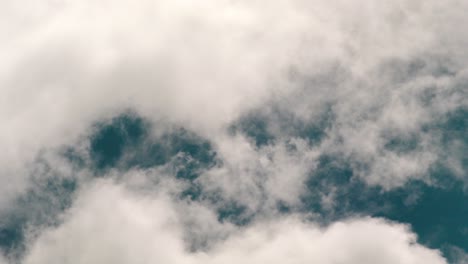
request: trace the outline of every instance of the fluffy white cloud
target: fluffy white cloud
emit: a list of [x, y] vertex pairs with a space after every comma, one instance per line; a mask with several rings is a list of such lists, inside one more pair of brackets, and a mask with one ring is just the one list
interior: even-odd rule
[[[230, 231], [227, 237], [203, 251], [188, 251], [187, 241], [183, 239], [183, 224], [184, 213], [177, 213], [177, 204], [160, 195], [141, 195], [109, 182], [101, 182], [82, 193], [75, 205], [65, 217], [62, 225], [43, 232], [34, 242], [24, 261], [25, 264], [60, 263], [147, 263], [161, 262], [182, 263], [302, 263], [306, 262], [329, 263], [422, 263], [427, 264], [446, 263], [437, 251], [428, 249], [418, 244], [415, 237], [405, 225], [390, 223], [379, 219], [365, 218], [336, 223], [328, 227], [320, 227], [293, 217], [283, 219], [260, 221], [251, 226]], [[216, 223], [209, 221], [201, 224], [215, 227]], [[206, 214], [203, 209], [197, 213]]]
[[[11, 199], [30, 184], [29, 177], [49, 176], [37, 170], [36, 157], [65, 144], [73, 144], [89, 134], [93, 122], [114, 116], [129, 108], [156, 124], [163, 130], [175, 124], [184, 126], [211, 140], [222, 162], [202, 175], [197, 182], [207, 191], [219, 191], [223, 197], [234, 200], [254, 211], [267, 210], [276, 202], [296, 203], [320, 154], [339, 153], [351, 162], [356, 174], [370, 184], [391, 188], [403, 185], [409, 178], [423, 178], [441, 151], [434, 143], [436, 136], [422, 131], [423, 126], [468, 103], [466, 84], [468, 68], [467, 38], [463, 27], [467, 22], [468, 1], [459, 0], [416, 0], [379, 3], [369, 0], [346, 1], [342, 0], [245, 1], [215, 0], [157, 0], [129, 1], [5, 0], [0, 3], [0, 121], [0, 144], [2, 151], [0, 162], [0, 211], [10, 205]], [[148, 262], [154, 260], [182, 263], [242, 261], [246, 262], [289, 261], [292, 253], [300, 261], [335, 263], [348, 259], [361, 262], [374, 261], [380, 256], [393, 263], [443, 263], [437, 254], [414, 243], [414, 236], [402, 226], [371, 219], [364, 219], [337, 224], [325, 229], [293, 220], [268, 224], [270, 231], [259, 225], [235, 232], [232, 226], [219, 225], [209, 208], [185, 207], [194, 214], [191, 221], [177, 217], [181, 205], [156, 197], [136, 196], [118, 188], [105, 186], [83, 194], [62, 225], [33, 239], [25, 263], [83, 262]], [[333, 120], [322, 143], [313, 146], [277, 127], [270, 128], [278, 139], [274, 144], [259, 148], [241, 135], [229, 135], [227, 127], [244, 114], [260, 109], [271, 115], [276, 111], [287, 112], [303, 123], [313, 123], [327, 106], [332, 108]], [[419, 146], [408, 152], [391, 151], [385, 147], [391, 137], [409, 138], [419, 135]], [[205, 253], [187, 253], [185, 240], [199, 242], [205, 238], [215, 241], [225, 240]], [[68, 175], [72, 169], [53, 155], [43, 156], [58, 175]], [[458, 160], [448, 159], [459, 175], [464, 175]], [[192, 236], [187, 237], [186, 225], [194, 227]], [[332, 194], [324, 198], [327, 204], [334, 203]], [[206, 227], [196, 219], [204, 219], [212, 225]], [[132, 179], [145, 181], [144, 176]], [[293, 144], [296, 151], [287, 150]]]
[[[382, 155], [381, 164], [387, 164], [380, 178], [380, 164], [371, 170], [370, 182], [392, 187], [423, 171], [434, 158], [430, 155], [396, 157], [382, 153], [382, 134], [393, 131], [418, 134], [421, 124], [458, 106], [467, 104], [467, 96], [462, 87], [466, 69], [465, 34], [460, 26], [467, 21], [463, 11], [468, 9], [465, 1], [451, 0], [442, 4], [437, 1], [397, 1], [377, 4], [367, 0], [350, 3], [343, 1], [275, 1], [271, 3], [260, 1], [142, 1], [135, 3], [128, 1], [29, 1], [25, 4], [7, 0], [2, 2], [2, 20], [0, 52], [3, 58], [0, 69], [0, 84], [3, 95], [0, 99], [0, 143], [2, 147], [1, 176], [18, 188], [24, 185], [25, 165], [33, 160], [39, 150], [67, 143], [86, 132], [92, 122], [130, 108], [153, 120], [168, 120], [192, 128], [205, 135], [220, 138], [227, 124], [250, 109], [273, 101], [306, 120], [312, 119], [325, 103], [333, 102], [337, 120], [331, 135], [340, 145], [332, 144], [330, 148], [339, 148], [363, 160]], [[419, 96], [431, 92], [435, 98], [429, 106], [418, 100]], [[410, 64], [418, 59], [423, 64]]]
[[[278, 200], [289, 205], [295, 205], [305, 188], [304, 181], [308, 172], [315, 167], [319, 152], [309, 148], [305, 140], [297, 139], [290, 141], [288, 147], [283, 141], [278, 143], [258, 149], [243, 136], [237, 136], [215, 142], [219, 142], [217, 150], [223, 165], [209, 170], [200, 177], [198, 181], [204, 186], [205, 190], [210, 192], [217, 191], [226, 199], [236, 201], [254, 212], [261, 210], [270, 210]], [[294, 147], [296, 151], [289, 151], [288, 148]]]

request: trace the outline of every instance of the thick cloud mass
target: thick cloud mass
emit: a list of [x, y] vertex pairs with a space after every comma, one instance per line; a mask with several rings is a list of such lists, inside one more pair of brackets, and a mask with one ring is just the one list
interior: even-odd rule
[[441, 263], [466, 261], [468, 246], [466, 201], [468, 142], [468, 36], [464, 27], [468, 22], [468, 2], [463, 0], [399, 0], [383, 3], [366, 0], [279, 0], [271, 1], [193, 0], [91, 1], [48, 0], [0, 1], [0, 147], [0, 254], [0, 263], [140, 263], [159, 262], [182, 263], [303, 263]]
[[148, 263], [160, 262], [181, 263], [303, 263], [307, 262], [330, 263], [446, 263], [436, 251], [427, 249], [415, 243], [415, 236], [409, 232], [406, 226], [389, 223], [378, 219], [360, 219], [337, 223], [323, 229], [312, 224], [306, 224], [295, 218], [259, 223], [245, 229], [235, 231], [230, 237], [206, 252], [187, 252], [181, 237], [180, 221], [173, 209], [174, 205], [163, 197], [142, 197], [128, 192], [117, 186], [102, 183], [86, 191], [70, 211], [64, 224], [59, 228], [45, 231], [34, 244], [25, 262], [29, 264], [56, 263]]

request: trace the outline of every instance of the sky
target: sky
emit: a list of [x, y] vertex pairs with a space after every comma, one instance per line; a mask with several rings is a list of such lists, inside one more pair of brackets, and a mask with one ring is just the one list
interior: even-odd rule
[[379, 3], [369, 0], [250, 0], [93, 0], [0, 0], [0, 264], [71, 264], [108, 263], [121, 264], [172, 263], [176, 264], [283, 263], [361, 264], [373, 263], [430, 264], [468, 264], [468, 36], [464, 27], [468, 22], [468, 2], [463, 0], [396, 0]]

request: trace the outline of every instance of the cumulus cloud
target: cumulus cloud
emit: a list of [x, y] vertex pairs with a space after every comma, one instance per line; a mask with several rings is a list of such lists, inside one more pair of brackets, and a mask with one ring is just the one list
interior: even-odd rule
[[418, 244], [415, 237], [406, 226], [369, 218], [350, 220], [336, 223], [328, 227], [319, 227], [313, 224], [308, 224], [295, 217], [258, 223], [249, 227], [234, 230], [221, 242], [204, 251], [188, 251], [182, 232], [181, 221], [185, 214], [177, 214], [174, 208], [178, 206], [163, 196], [156, 195], [150, 197], [132, 193], [121, 186], [105, 182], [101, 182], [82, 193], [75, 205], [65, 217], [65, 221], [61, 226], [45, 231], [33, 244], [24, 262], [29, 264], [52, 263], [152, 263], [157, 261], [176, 263], [259, 263], [263, 262], [282, 263], [312, 262], [329, 263], [375, 263], [376, 261], [386, 263], [446, 263], [437, 251], [428, 249]]
[[[454, 33], [465, 18], [466, 3], [455, 0], [443, 4], [433, 1], [400, 1], [379, 5], [364, 0], [352, 4], [341, 1], [276, 1], [267, 5], [261, 2], [205, 1], [143, 1], [138, 3], [97, 1], [49, 1], [42, 4], [20, 5], [6, 0], [3, 19], [8, 27], [2, 30], [2, 53], [4, 58], [0, 81], [4, 95], [1, 105], [3, 125], [0, 139], [4, 147], [3, 174], [11, 180], [21, 178], [7, 175], [19, 175], [25, 161], [31, 161], [39, 149], [67, 143], [83, 133], [93, 121], [110, 116], [124, 108], [132, 108], [154, 120], [168, 119], [212, 136], [241, 114], [277, 97], [283, 107], [304, 118], [312, 116], [326, 103], [333, 102], [338, 121], [331, 135], [345, 140], [341, 146], [346, 152], [356, 154], [360, 160], [380, 155], [382, 133], [390, 131], [419, 133], [421, 125], [435, 115], [441, 115], [467, 102], [458, 80], [464, 76], [466, 63], [463, 45], [466, 41], [463, 34]], [[418, 162], [431, 163], [431, 157], [422, 156], [404, 165], [406, 173], [397, 170], [390, 175], [413, 175], [418, 173], [411, 167]], [[420, 93], [431, 93], [433, 97], [429, 105], [419, 101]], [[381, 184], [396, 185], [385, 176]], [[402, 163], [394, 162], [389, 171]], [[372, 171], [372, 177], [377, 177], [378, 169]]]
[[[209, 0], [205, 1], [180, 0], [106, 1], [30, 0], [20, 1], [4, 0], [0, 5], [0, 120], [0, 144], [2, 151], [0, 162], [0, 213], [13, 211], [19, 198], [43, 179], [69, 179], [77, 182], [78, 199], [72, 198], [70, 211], [66, 210], [58, 226], [45, 229], [42, 225], [26, 239], [25, 263], [148, 262], [156, 260], [175, 263], [286, 262], [335, 262], [444, 263], [438, 253], [418, 245], [408, 227], [370, 218], [352, 220], [321, 227], [307, 221], [289, 218], [276, 221], [279, 204], [289, 209], [300, 206], [309, 179], [315, 177], [321, 158], [334, 155], [350, 168], [352, 177], [387, 191], [400, 187], [412, 179], [431, 183], [430, 172], [434, 165], [443, 162], [462, 179], [466, 173], [462, 158], [465, 141], [455, 139], [444, 146], [440, 130], [433, 129], [455, 111], [467, 108], [468, 39], [462, 26], [468, 23], [468, 3], [462, 0], [395, 1], [375, 4], [372, 0], [254, 1]], [[162, 164], [131, 170], [123, 166], [93, 171], [92, 138], [97, 122], [105, 122], [129, 110], [148, 122], [148, 139], [138, 147], [169, 139], [165, 136], [182, 127], [208, 142], [215, 161], [208, 166], [198, 168], [194, 179], [175, 179], [179, 168], [189, 165], [177, 161], [197, 159], [174, 146]], [[216, 210], [229, 203], [239, 205], [254, 221], [241, 228], [218, 218]], [[113, 178], [140, 190], [139, 194], [111, 184], [92, 185], [96, 177]], [[195, 201], [179, 200], [187, 185], [197, 186], [199, 199]], [[328, 186], [331, 193], [319, 192], [324, 205], [335, 207], [335, 186]], [[62, 156], [64, 147], [76, 151], [84, 163], [79, 166]], [[139, 155], [124, 153], [122, 160], [150, 155], [150, 150]], [[255, 130], [249, 131], [249, 117]]]

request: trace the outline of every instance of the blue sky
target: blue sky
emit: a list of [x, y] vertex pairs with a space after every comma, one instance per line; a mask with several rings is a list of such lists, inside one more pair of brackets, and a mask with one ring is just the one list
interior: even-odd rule
[[129, 1], [6, 1], [0, 4], [0, 88], [5, 96], [0, 97], [0, 144], [3, 150], [0, 160], [0, 264], [91, 263], [307, 263], [446, 263], [463, 264], [468, 262], [468, 132], [468, 55], [465, 29], [467, 4], [460, 0], [438, 1], [395, 1], [387, 3], [332, 1], [227, 1], [147, 0], [136, 3]]

